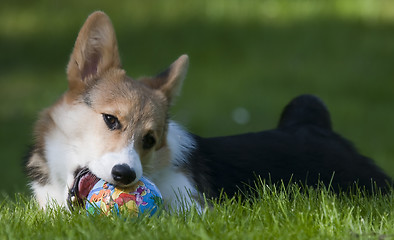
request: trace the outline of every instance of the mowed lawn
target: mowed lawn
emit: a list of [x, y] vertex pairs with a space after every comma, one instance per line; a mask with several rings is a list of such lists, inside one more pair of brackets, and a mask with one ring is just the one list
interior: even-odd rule
[[35, 202], [30, 198], [20, 195], [13, 199], [4, 200], [0, 206], [0, 239], [122, 239], [261, 239], [394, 239], [393, 194], [386, 195], [366, 196], [360, 192], [354, 195], [335, 195], [323, 188], [302, 190], [297, 185], [283, 186], [276, 187], [258, 184], [256, 198], [246, 201], [240, 201], [236, 198], [223, 198], [220, 204], [216, 203], [198, 213], [195, 207], [183, 212], [162, 211], [151, 217], [144, 215], [137, 218], [131, 218], [126, 215], [119, 216], [113, 215], [88, 215], [84, 212], [69, 212], [59, 207], [45, 211], [39, 210]]
[[32, 128], [38, 112], [52, 103], [67, 89], [65, 68], [77, 34], [88, 14], [95, 10], [103, 10], [111, 17], [117, 33], [123, 65], [131, 77], [157, 74], [184, 52], [190, 56], [190, 66], [183, 90], [171, 112], [172, 117], [192, 132], [206, 137], [269, 129], [275, 127], [282, 109], [295, 96], [306, 93], [316, 94], [325, 101], [331, 113], [334, 129], [352, 141], [362, 153], [374, 159], [386, 171], [394, 177], [394, 2], [382, 0], [343, 0], [323, 1], [301, 0], [256, 1], [218, 0], [187, 1], [175, 0], [142, 1], [132, 0], [112, 2], [102, 0], [88, 1], [7, 1], [0, 2], [0, 143], [1, 155], [0, 180], [3, 184], [0, 191], [4, 196], [0, 206], [1, 235], [19, 231], [22, 235], [15, 235], [15, 240], [36, 232], [36, 238], [55, 235], [75, 238], [99, 236], [102, 228], [107, 237], [114, 236], [124, 237], [139, 236], [159, 238], [173, 238], [179, 232], [179, 238], [227, 238], [241, 239], [244, 233], [245, 239], [318, 238], [390, 239], [393, 233], [392, 196], [378, 197], [346, 197], [332, 195], [324, 191], [314, 191], [310, 194], [291, 194], [279, 191], [262, 194], [257, 204], [227, 202], [201, 214], [192, 211], [180, 216], [164, 212], [160, 217], [126, 221], [117, 219], [110, 221], [103, 217], [89, 218], [82, 214], [70, 214], [58, 209], [46, 213], [38, 211], [30, 197], [23, 168], [23, 160], [32, 142]]

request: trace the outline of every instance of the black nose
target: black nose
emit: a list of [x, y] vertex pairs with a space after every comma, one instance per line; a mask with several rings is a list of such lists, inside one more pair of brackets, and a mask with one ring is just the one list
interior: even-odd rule
[[135, 171], [126, 164], [118, 164], [113, 167], [111, 173], [114, 180], [121, 183], [126, 185], [131, 183], [132, 182], [136, 179], [136, 175]]

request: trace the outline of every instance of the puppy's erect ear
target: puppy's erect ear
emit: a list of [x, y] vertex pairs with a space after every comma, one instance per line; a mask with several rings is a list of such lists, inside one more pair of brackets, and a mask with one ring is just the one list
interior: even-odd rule
[[69, 84], [70, 89], [80, 88], [89, 83], [90, 80], [102, 73], [111, 68], [120, 68], [121, 66], [118, 50], [117, 42], [114, 29], [108, 16], [104, 13], [99, 11], [91, 14], [85, 22], [78, 35], [67, 69]]
[[160, 90], [166, 97], [170, 103], [176, 95], [178, 95], [181, 89], [184, 78], [185, 79], [188, 68], [189, 62], [189, 57], [186, 55], [182, 55], [175, 61], [171, 64], [169, 68], [164, 71], [156, 76], [152, 78], [146, 78], [142, 80], [146, 85], [154, 89]]

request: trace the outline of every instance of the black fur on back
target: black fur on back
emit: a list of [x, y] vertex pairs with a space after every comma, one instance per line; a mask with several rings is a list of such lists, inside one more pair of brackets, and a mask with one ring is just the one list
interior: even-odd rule
[[357, 183], [359, 187], [371, 192], [373, 188], [372, 180], [381, 191], [385, 192], [392, 181], [372, 160], [358, 153], [353, 144], [332, 130], [329, 112], [324, 104], [319, 98], [309, 95], [301, 95], [290, 102], [285, 108], [281, 116], [278, 127], [272, 130], [225, 137], [205, 138], [193, 135], [198, 145], [192, 154], [187, 168], [199, 190], [204, 192], [213, 197], [217, 197], [222, 189], [230, 195], [236, 192], [246, 183], [252, 184], [257, 175], [273, 183], [282, 182], [300, 182], [309, 186], [316, 186], [320, 181], [327, 186], [331, 183], [332, 188], [336, 191], [347, 190]]
[[318, 98], [312, 95], [302, 95], [292, 100], [285, 108], [281, 116], [278, 127], [281, 128], [295, 126], [309, 125], [313, 125], [330, 130], [332, 129], [330, 115], [327, 108], [323, 102]]

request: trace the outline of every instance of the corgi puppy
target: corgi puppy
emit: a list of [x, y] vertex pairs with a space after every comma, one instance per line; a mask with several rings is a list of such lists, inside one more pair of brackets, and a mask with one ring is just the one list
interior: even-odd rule
[[331, 185], [334, 190], [346, 190], [355, 183], [369, 191], [376, 187], [384, 191], [392, 180], [370, 159], [359, 154], [351, 143], [333, 131], [328, 110], [319, 98], [309, 95], [303, 95], [292, 100], [284, 110], [276, 129], [234, 136], [210, 138], [203, 138], [185, 131], [182, 127], [169, 119], [169, 108], [180, 90], [188, 68], [189, 60], [187, 55], [182, 55], [164, 71], [156, 76], [136, 80], [127, 76], [121, 65], [114, 29], [108, 16], [101, 12], [94, 12], [88, 18], [79, 33], [67, 67], [68, 89], [53, 105], [42, 112], [35, 126], [35, 144], [26, 165], [32, 191], [40, 206], [45, 208], [52, 200], [66, 207], [69, 192], [79, 188], [79, 199], [87, 196], [80, 187], [89, 183], [93, 175], [120, 187], [126, 187], [135, 183], [144, 175], [155, 183], [161, 192], [165, 203], [175, 208], [181, 207], [180, 195], [188, 204], [204, 195], [217, 198], [222, 191], [229, 195], [236, 193], [245, 184], [251, 184], [259, 176], [273, 183], [295, 181], [314, 186], [320, 181]]

